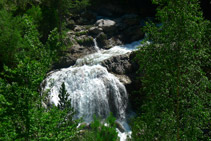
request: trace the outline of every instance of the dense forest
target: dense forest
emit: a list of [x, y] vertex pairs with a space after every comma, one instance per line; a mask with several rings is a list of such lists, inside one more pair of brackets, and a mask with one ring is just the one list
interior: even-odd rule
[[[186, 0], [120, 0], [114, 1], [106, 0], [0, 0], [0, 140], [56, 140], [113, 141], [122, 140], [119, 134], [125, 132], [117, 121], [123, 116], [127, 118], [127, 122], [131, 131], [124, 140], [146, 141], [157, 140], [166, 140], [209, 141], [211, 137], [211, 26], [209, 9], [210, 1]], [[113, 101], [101, 104], [93, 115], [92, 121], [88, 124], [83, 121], [87, 117], [79, 116], [80, 110], [74, 109], [77, 105], [71, 94], [80, 95], [82, 91], [73, 90], [64, 82], [55, 83], [58, 90], [58, 102], [53, 104], [49, 102], [49, 95], [55, 91], [51, 90], [52, 85], [45, 81], [52, 81], [49, 77], [56, 73], [61, 76], [60, 70], [69, 68], [64, 79], [73, 86], [83, 87], [82, 82], [86, 81], [85, 74], [81, 83], [77, 80], [82, 76], [77, 77], [76, 70], [77, 66], [80, 72], [96, 67], [98, 68], [87, 76], [98, 78], [103, 74], [102, 82], [95, 78], [81, 89], [87, 91], [89, 85], [90, 92], [82, 92], [88, 95], [92, 92], [97, 93], [99, 97], [109, 93], [111, 95], [108, 99]], [[142, 39], [139, 47], [132, 52], [126, 52], [119, 55], [114, 46], [126, 44]], [[95, 59], [108, 52], [113, 55], [98, 63]], [[99, 55], [85, 62], [81, 61], [83, 57], [93, 53], [98, 53]], [[108, 103], [112, 110], [98, 111]], [[131, 109], [132, 117], [124, 115]], [[67, 76], [76, 83], [70, 82]], [[132, 81], [123, 83], [129, 79]], [[103, 89], [99, 90], [98, 85]]]

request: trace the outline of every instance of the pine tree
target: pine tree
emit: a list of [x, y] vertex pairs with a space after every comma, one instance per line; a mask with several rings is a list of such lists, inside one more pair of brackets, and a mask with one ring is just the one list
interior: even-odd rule
[[69, 99], [70, 96], [68, 92], [67, 94], [67, 91], [65, 87], [65, 83], [63, 82], [59, 91], [59, 104], [58, 105], [59, 109], [62, 109], [60, 110], [71, 108], [71, 99]]

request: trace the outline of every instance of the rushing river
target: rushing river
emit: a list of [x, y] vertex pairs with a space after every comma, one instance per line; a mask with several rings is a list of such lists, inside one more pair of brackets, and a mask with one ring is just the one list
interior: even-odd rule
[[111, 111], [113, 114], [125, 130], [126, 131], [122, 133], [117, 129], [121, 140], [125, 140], [127, 135], [131, 134], [130, 128], [127, 123], [126, 115], [127, 115], [126, 111], [128, 104], [128, 95], [125, 87], [113, 74], [109, 73], [105, 67], [101, 66], [102, 61], [114, 56], [125, 54], [134, 50], [140, 45], [140, 41], [133, 42], [133, 43], [122, 46], [115, 46], [108, 50], [99, 49], [95, 40], [94, 39], [96, 53], [94, 53], [78, 59], [75, 65], [68, 68], [61, 69], [57, 71], [49, 73], [48, 77], [44, 80], [46, 84], [42, 91], [49, 89], [50, 103], [57, 105], [59, 101], [58, 94], [59, 94], [59, 90], [63, 82], [64, 82], [67, 91], [70, 95], [72, 105], [75, 111], [76, 111], [75, 118], [80, 118], [82, 117], [85, 122], [91, 122], [94, 114], [105, 119]]

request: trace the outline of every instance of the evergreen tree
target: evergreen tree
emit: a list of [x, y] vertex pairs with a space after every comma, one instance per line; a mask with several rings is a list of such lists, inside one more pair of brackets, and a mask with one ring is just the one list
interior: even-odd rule
[[59, 93], [58, 97], [59, 95], [59, 104], [58, 105], [59, 109], [63, 110], [64, 109], [71, 108], [71, 100], [69, 98], [70, 96], [68, 92], [67, 94], [67, 91], [65, 87], [65, 83], [63, 82], [60, 89]]
[[204, 41], [206, 33], [208, 22], [204, 20], [197, 0], [190, 0], [186, 1], [182, 0], [154, 0], [153, 2], [159, 5], [157, 12], [158, 20], [162, 23], [162, 27], [158, 27], [153, 24], [147, 24], [146, 31], [148, 36], [148, 40], [152, 42], [149, 46], [141, 47], [137, 55], [140, 67], [140, 72], [144, 75], [141, 79], [143, 86], [141, 90], [146, 96], [144, 103], [141, 107], [141, 115], [134, 121], [133, 132], [133, 137], [137, 140], [208, 140], [208, 135], [203, 131], [209, 128], [211, 119], [210, 102], [210, 83], [202, 68], [202, 62], [207, 56], [207, 46]]

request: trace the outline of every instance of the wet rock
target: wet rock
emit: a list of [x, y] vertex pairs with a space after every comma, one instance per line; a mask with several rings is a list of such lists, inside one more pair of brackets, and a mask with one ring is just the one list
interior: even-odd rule
[[123, 44], [121, 40], [120, 41], [119, 37], [113, 37], [109, 39], [108, 38], [108, 43], [106, 47], [105, 48], [105, 49], [109, 49], [117, 45], [122, 45]]
[[129, 76], [125, 75], [122, 75], [114, 74], [119, 80], [119, 81], [125, 85], [131, 84], [132, 82]]
[[67, 57], [69, 56], [63, 56], [65, 57], [60, 57], [62, 58], [58, 61], [60, 62], [58, 62], [53, 65], [53, 69], [67, 68], [75, 64], [76, 60], [77, 59], [71, 58]]
[[130, 73], [132, 67], [130, 61], [129, 56], [130, 58], [130, 54], [128, 52], [128, 54], [116, 56], [110, 58], [102, 62], [102, 65], [108, 69], [108, 71], [121, 75]]
[[119, 37], [114, 37], [116, 36], [109, 38], [108, 37], [104, 32], [103, 34], [103, 32], [99, 34], [96, 38], [97, 43], [99, 47], [99, 48], [108, 49], [109, 49], [115, 46], [116, 45], [122, 45], [123, 44], [121, 40], [120, 41]]
[[115, 121], [116, 126], [119, 130], [119, 131], [123, 133], [124, 131], [125, 133], [125, 128], [121, 125], [122, 124], [117, 121]]
[[136, 55], [136, 52], [132, 52], [126, 54], [112, 57], [102, 62], [102, 66], [106, 67], [108, 71], [114, 74], [120, 81], [121, 82], [125, 85], [129, 94], [133, 93], [135, 90], [139, 90], [141, 85], [139, 80], [137, 79], [138, 75], [139, 77], [142, 76], [138, 73], [137, 72], [139, 68], [139, 66], [135, 60], [134, 59]]

